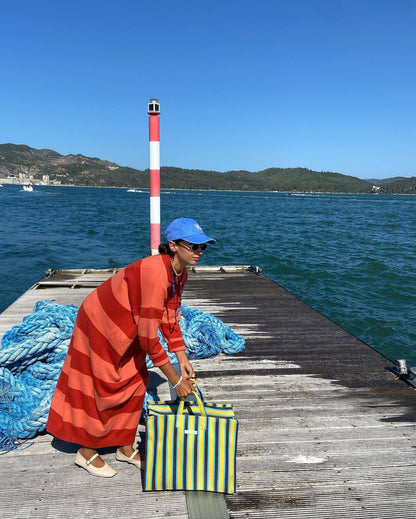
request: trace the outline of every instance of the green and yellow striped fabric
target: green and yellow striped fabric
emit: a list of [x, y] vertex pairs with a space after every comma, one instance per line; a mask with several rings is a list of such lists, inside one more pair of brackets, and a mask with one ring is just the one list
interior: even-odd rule
[[201, 490], [233, 494], [235, 490], [236, 474], [237, 421], [230, 404], [206, 404], [196, 394], [197, 402], [164, 401], [160, 403], [160, 412], [156, 403], [149, 405], [149, 413], [147, 421], [145, 490]]

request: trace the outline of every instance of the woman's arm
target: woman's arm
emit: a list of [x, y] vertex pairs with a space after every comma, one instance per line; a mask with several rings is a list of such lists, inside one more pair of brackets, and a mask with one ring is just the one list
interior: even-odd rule
[[[169, 362], [158, 367], [162, 372], [169, 380], [174, 387], [181, 379], [181, 377], [176, 371], [172, 364]], [[177, 394], [180, 399], [184, 399], [192, 393], [194, 389], [193, 385], [187, 378], [182, 375], [182, 380], [176, 389]]]
[[187, 356], [186, 351], [182, 350], [180, 351], [176, 351], [175, 354], [178, 360], [179, 365], [181, 373], [184, 379], [195, 378], [195, 374], [192, 366]]

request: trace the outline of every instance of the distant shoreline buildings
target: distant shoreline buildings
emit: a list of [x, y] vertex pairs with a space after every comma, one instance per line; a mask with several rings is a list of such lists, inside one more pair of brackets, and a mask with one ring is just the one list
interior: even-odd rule
[[30, 184], [37, 185], [61, 185], [61, 181], [54, 180], [52, 183], [50, 180], [50, 176], [45, 174], [41, 179], [35, 178], [33, 174], [19, 173], [16, 175], [12, 174], [8, 175], [4, 178], [0, 178], [0, 184], [24, 185]]

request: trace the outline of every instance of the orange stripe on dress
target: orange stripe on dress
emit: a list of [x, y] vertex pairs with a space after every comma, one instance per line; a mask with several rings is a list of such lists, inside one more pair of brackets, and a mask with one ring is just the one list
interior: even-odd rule
[[76, 351], [79, 351], [88, 355], [91, 350], [96, 352], [104, 361], [116, 365], [119, 363], [122, 356], [119, 352], [115, 351], [112, 346], [105, 337], [93, 324], [81, 305], [73, 333], [71, 344]]
[[69, 422], [62, 422], [59, 415], [58, 415], [51, 409], [48, 422], [48, 429], [51, 433], [64, 440], [77, 443], [90, 448], [98, 448], [110, 446], [134, 444], [136, 433], [136, 429], [113, 429], [105, 436], [99, 435], [95, 436], [86, 431], [83, 427], [75, 427]]
[[[72, 421], [72, 416], [76, 416], [78, 421], [73, 423], [78, 426], [86, 426], [90, 424], [97, 430], [91, 432], [95, 434], [101, 423], [106, 426], [109, 422], [113, 423], [117, 423], [117, 417], [122, 416], [122, 420], [126, 423], [131, 420], [137, 423], [140, 417], [140, 413], [145, 395], [145, 390], [139, 391], [130, 398], [127, 402], [123, 402], [103, 410], [97, 409], [96, 401], [93, 397], [89, 397], [81, 391], [71, 388], [67, 392], [64, 388], [64, 393], [59, 386], [57, 390], [56, 403], [53, 408], [58, 414], [62, 414], [63, 420]], [[78, 418], [82, 416], [83, 422]], [[69, 397], [71, 403], [67, 402]]]
[[[131, 339], [133, 339], [135, 335], [135, 323], [132, 317], [131, 306], [127, 308], [120, 304], [114, 294], [111, 278], [95, 289], [103, 314], [103, 316], [112, 334], [113, 327], [119, 328], [125, 335]], [[127, 293], [128, 288], [126, 282], [121, 286], [116, 287]], [[107, 322], [111, 319], [111, 323]]]
[[127, 282], [125, 278], [125, 268], [116, 274], [111, 277], [110, 280], [112, 290], [114, 298], [116, 299], [118, 303], [128, 311], [130, 311], [131, 307], [129, 298]]
[[[100, 365], [100, 359], [94, 355], [93, 359], [84, 354], [78, 352], [73, 356], [69, 372], [68, 370], [62, 370], [65, 375], [70, 377], [67, 382], [71, 388], [78, 389], [89, 395], [94, 395], [96, 399], [101, 398], [110, 397], [116, 394], [119, 400], [128, 399], [134, 392], [137, 385], [144, 385], [148, 378], [148, 372], [146, 367], [144, 353], [141, 365], [134, 369], [131, 363], [128, 367], [128, 371], [124, 372], [122, 369], [116, 373], [121, 376], [118, 380], [111, 376], [111, 371], [104, 372], [102, 362]], [[92, 369], [91, 360], [96, 360], [98, 365]], [[110, 375], [107, 380], [102, 378], [103, 375]], [[135, 384], [134, 388], [128, 386]], [[124, 395], [125, 391], [128, 394]]]
[[97, 291], [92, 292], [83, 305], [85, 313], [89, 319], [91, 326], [100, 332], [111, 346], [119, 355], [123, 355], [137, 333], [135, 323], [130, 313], [131, 325], [128, 333], [119, 327], [108, 317], [101, 304]]
[[[84, 428], [90, 435], [97, 436], [103, 436], [109, 433], [115, 426], [118, 429], [137, 429], [139, 418], [138, 413], [128, 412], [130, 413], [119, 413], [115, 415], [114, 414], [106, 421], [102, 419], [93, 419], [82, 409], [72, 409], [72, 413], [68, 420], [74, 427]], [[140, 402], [135, 402], [136, 406], [141, 405]]]

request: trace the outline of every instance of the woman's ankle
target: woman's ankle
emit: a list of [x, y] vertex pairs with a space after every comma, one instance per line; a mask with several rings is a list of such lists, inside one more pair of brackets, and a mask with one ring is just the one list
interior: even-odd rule
[[[92, 448], [85, 447], [81, 447], [79, 450], [80, 453], [87, 461], [97, 453], [97, 450]], [[104, 461], [99, 457], [101, 456], [98, 456], [90, 463], [94, 466], [98, 468], [104, 466]]]
[[133, 445], [128, 445], [126, 446], [119, 446], [119, 450], [120, 450], [122, 454], [129, 457], [134, 452], [134, 448]]

